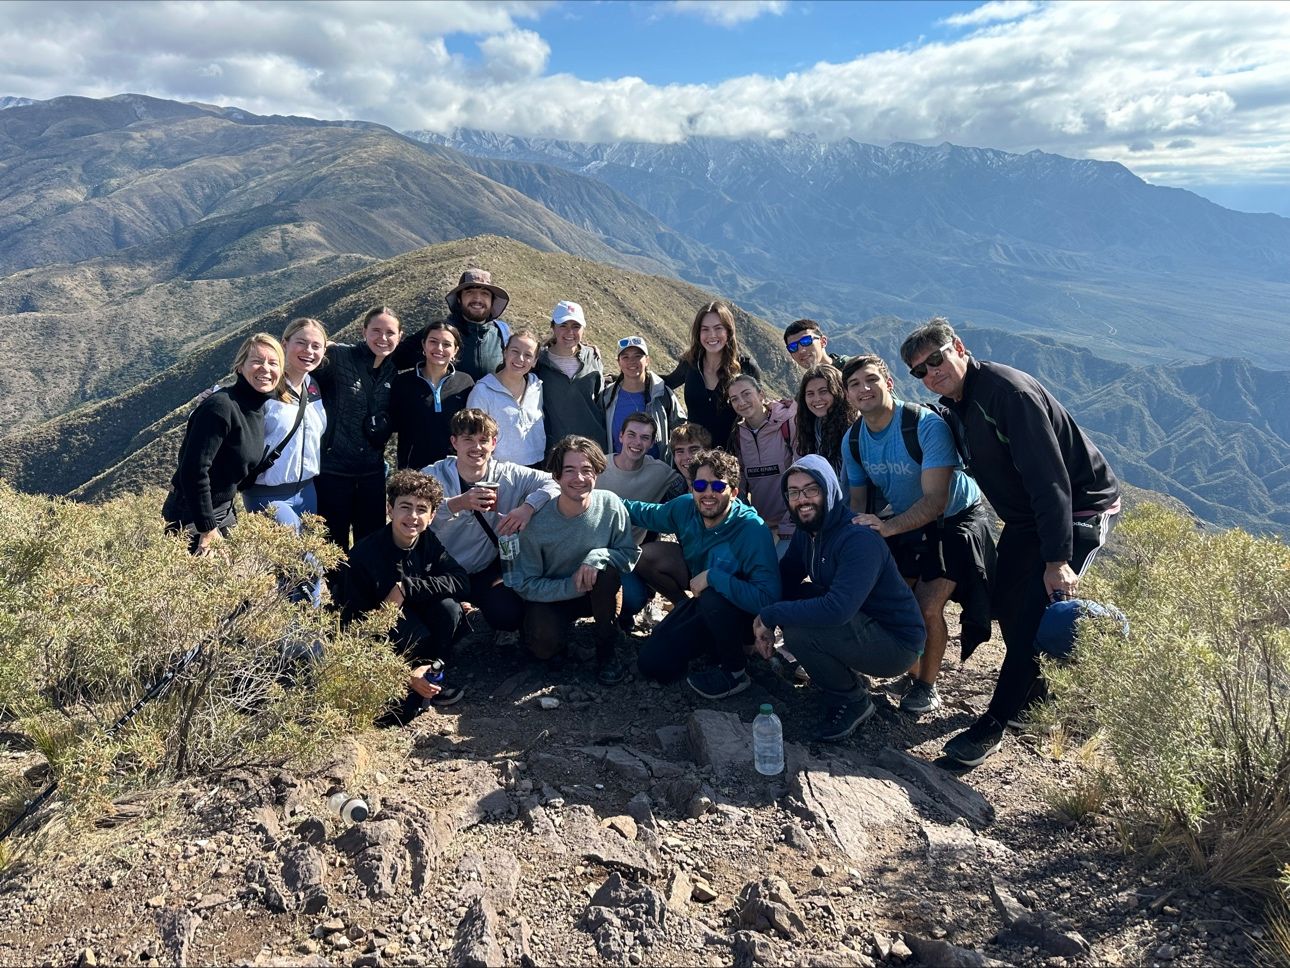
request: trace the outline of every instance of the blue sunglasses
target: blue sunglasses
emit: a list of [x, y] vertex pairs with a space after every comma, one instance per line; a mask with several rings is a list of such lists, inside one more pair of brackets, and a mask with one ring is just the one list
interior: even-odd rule
[[810, 347], [816, 341], [817, 337], [811, 334], [807, 334], [794, 341], [787, 343], [787, 351], [794, 354], [800, 347]]
[[729, 485], [726, 481], [722, 480], [709, 481], [705, 479], [695, 479], [691, 485], [696, 492], [702, 493], [711, 488], [712, 492], [718, 494], [724, 492]]

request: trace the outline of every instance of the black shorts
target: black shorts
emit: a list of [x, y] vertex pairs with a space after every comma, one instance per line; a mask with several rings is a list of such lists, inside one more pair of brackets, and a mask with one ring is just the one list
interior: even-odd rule
[[893, 536], [887, 540], [900, 573], [906, 580], [928, 582], [942, 578], [961, 584], [975, 575], [985, 575], [994, 543], [985, 509], [980, 501], [953, 516], [933, 522], [916, 531]]

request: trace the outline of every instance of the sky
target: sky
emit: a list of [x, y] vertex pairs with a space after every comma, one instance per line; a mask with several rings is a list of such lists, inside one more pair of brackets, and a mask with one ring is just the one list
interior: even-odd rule
[[99, 97], [128, 92], [238, 106], [248, 111], [382, 122], [399, 130], [470, 128], [578, 140], [678, 141], [688, 136], [777, 137], [798, 133], [885, 145], [898, 141], [959, 144], [1120, 162], [1150, 182], [1193, 189], [1230, 207], [1290, 215], [1290, 2], [1044, 2], [1040, 0], [881, 3], [834, 0], [695, 0], [616, 2], [585, 0], [252, 2], [213, 0], [112, 3], [0, 0], [0, 94], [41, 99], [69, 94]]

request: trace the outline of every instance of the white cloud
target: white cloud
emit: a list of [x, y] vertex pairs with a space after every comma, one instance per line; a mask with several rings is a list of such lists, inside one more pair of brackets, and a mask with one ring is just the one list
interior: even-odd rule
[[787, 0], [671, 0], [660, 5], [662, 11], [696, 16], [710, 23], [725, 27], [729, 27], [755, 19], [765, 14], [781, 15], [787, 7]]
[[941, 20], [941, 24], [956, 27], [969, 27], [1015, 20], [1034, 12], [1040, 5], [1032, 0], [991, 0], [981, 6], [967, 12], [952, 15]]
[[[1024, 152], [1036, 148], [1074, 156], [1123, 161], [1149, 180], [1175, 184], [1290, 179], [1290, 8], [1288, 2], [1135, 4], [1104, 2], [985, 5], [965, 14], [974, 29], [955, 39], [866, 54], [844, 63], [822, 63], [779, 77], [750, 74], [708, 84], [652, 84], [634, 76], [587, 82], [567, 72], [538, 31], [546, 6], [537, 2], [215, 3], [8, 3], [0, 20], [0, 93], [40, 98], [72, 93], [101, 97], [126, 91], [241, 106], [254, 112], [368, 119], [400, 129], [470, 127], [571, 139], [673, 141], [692, 135], [748, 137], [806, 133], [878, 143], [944, 141]], [[631, 38], [605, 37], [605, 43], [631, 43]]]

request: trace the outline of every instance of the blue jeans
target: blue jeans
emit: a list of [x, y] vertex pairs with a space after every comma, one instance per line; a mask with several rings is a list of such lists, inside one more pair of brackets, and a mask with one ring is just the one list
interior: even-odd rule
[[[267, 512], [280, 524], [290, 527], [298, 534], [301, 530], [303, 513], [317, 514], [317, 500], [313, 477], [303, 482], [269, 486], [254, 485], [243, 492], [243, 503], [248, 513]], [[308, 601], [316, 607], [321, 607], [322, 580], [321, 569], [315, 568], [318, 573], [317, 579], [302, 586], [290, 595], [292, 601]], [[310, 556], [310, 563], [316, 565]]]

